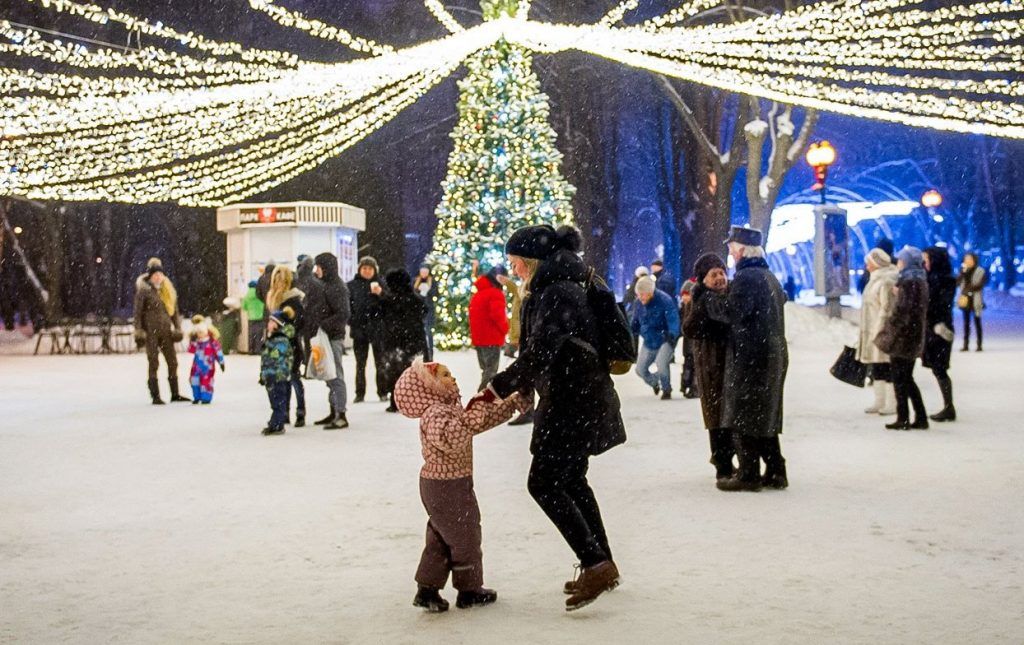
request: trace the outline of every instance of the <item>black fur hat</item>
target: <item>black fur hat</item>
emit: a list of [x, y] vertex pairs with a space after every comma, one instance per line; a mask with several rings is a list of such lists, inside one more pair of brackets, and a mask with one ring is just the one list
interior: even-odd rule
[[695, 263], [693, 269], [694, 275], [698, 283], [702, 283], [707, 274], [713, 269], [717, 268], [726, 269], [726, 264], [717, 254], [711, 253], [706, 253], [698, 258]]
[[557, 230], [547, 224], [529, 226], [518, 229], [510, 237], [505, 246], [506, 254], [532, 259], [545, 260], [556, 252], [562, 250], [567, 250], [573, 253], [578, 253], [582, 247], [582, 237], [578, 229], [571, 226], [560, 226]]

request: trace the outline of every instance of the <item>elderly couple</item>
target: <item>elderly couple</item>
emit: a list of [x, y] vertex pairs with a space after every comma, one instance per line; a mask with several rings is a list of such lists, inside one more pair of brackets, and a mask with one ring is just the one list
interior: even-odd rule
[[[760, 230], [733, 226], [726, 244], [736, 267], [732, 283], [727, 283], [725, 263], [716, 254], [705, 254], [693, 266], [696, 283], [689, 303], [684, 306], [683, 333], [692, 343], [704, 421], [710, 436], [711, 462], [716, 468], [717, 487], [724, 491], [757, 491], [763, 488], [783, 489], [788, 486], [787, 472], [778, 437], [783, 426], [783, 389], [788, 367], [788, 351], [785, 337], [784, 314], [786, 295], [766, 262]], [[738, 470], [733, 465], [734, 455], [738, 461]], [[763, 460], [765, 468], [762, 475], [760, 465]]]

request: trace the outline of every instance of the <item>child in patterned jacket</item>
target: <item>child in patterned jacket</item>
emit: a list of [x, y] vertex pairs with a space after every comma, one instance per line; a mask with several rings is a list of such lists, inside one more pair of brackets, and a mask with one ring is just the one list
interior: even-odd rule
[[480, 512], [473, 488], [473, 437], [510, 419], [516, 408], [522, 411], [529, 404], [517, 394], [500, 402], [489, 389], [475, 396], [464, 410], [456, 380], [447, 367], [439, 363], [424, 363], [418, 359], [399, 378], [394, 391], [395, 404], [404, 416], [420, 419], [420, 436], [424, 463], [420, 476], [420, 496], [428, 515], [426, 542], [415, 578], [419, 588], [412, 604], [431, 612], [445, 612], [450, 605], [438, 592], [445, 586], [450, 572], [453, 586], [458, 590], [456, 603], [459, 608], [487, 605], [496, 601], [497, 592], [483, 587]]
[[295, 313], [292, 308], [287, 306], [280, 310], [274, 311], [267, 322], [267, 337], [264, 343], [261, 358], [260, 384], [265, 386], [271, 406], [272, 414], [267, 426], [262, 431], [262, 435], [276, 435], [285, 433], [284, 426], [288, 419], [293, 360], [293, 348], [291, 342], [296, 333], [294, 327]]
[[211, 404], [213, 395], [214, 381], [217, 363], [223, 372], [225, 368], [224, 355], [219, 340], [219, 332], [215, 327], [208, 325], [200, 314], [192, 318], [193, 325], [190, 335], [189, 353], [194, 355], [190, 376], [190, 383], [193, 395], [192, 404]]

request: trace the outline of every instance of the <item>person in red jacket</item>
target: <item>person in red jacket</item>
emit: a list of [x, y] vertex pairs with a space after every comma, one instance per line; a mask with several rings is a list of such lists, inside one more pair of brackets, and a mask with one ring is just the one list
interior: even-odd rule
[[476, 291], [471, 297], [469, 307], [469, 323], [471, 342], [477, 353], [479, 366], [482, 372], [482, 379], [477, 391], [482, 391], [498, 371], [502, 347], [505, 345], [509, 324], [505, 295], [497, 278], [498, 275], [507, 275], [505, 268], [497, 265], [486, 274], [479, 277], [475, 283]]

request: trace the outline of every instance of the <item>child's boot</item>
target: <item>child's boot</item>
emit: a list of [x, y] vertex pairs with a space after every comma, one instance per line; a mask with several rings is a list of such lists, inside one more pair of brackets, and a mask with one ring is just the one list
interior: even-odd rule
[[420, 585], [413, 601], [413, 605], [422, 608], [431, 613], [440, 613], [449, 610], [449, 603], [440, 594], [438, 589]]
[[491, 589], [481, 588], [474, 590], [458, 591], [456, 602], [457, 607], [461, 609], [487, 605], [495, 602], [497, 598], [497, 592]]

